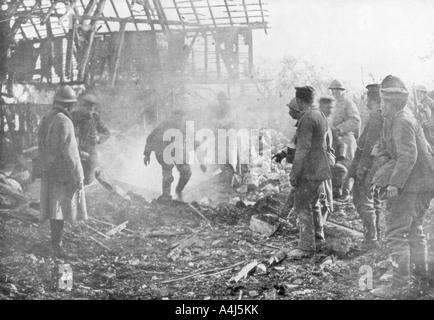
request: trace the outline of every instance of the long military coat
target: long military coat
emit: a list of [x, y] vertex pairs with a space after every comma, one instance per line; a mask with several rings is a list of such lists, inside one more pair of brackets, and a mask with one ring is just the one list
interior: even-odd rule
[[354, 102], [344, 97], [340, 97], [336, 102], [336, 105], [333, 111], [332, 116], [332, 127], [336, 129], [341, 129], [343, 133], [342, 136], [342, 140], [346, 145], [346, 151], [345, 160], [341, 162], [343, 163], [348, 169], [354, 157], [357, 148], [357, 144], [356, 140], [358, 137], [361, 121], [360, 115], [357, 107]]
[[48, 115], [42, 118], [38, 134], [38, 145], [42, 169], [41, 188], [40, 211], [40, 218], [42, 222], [48, 219], [57, 219], [72, 222], [83, 219], [87, 219], [87, 213], [85, 199], [83, 189], [80, 198], [73, 186], [83, 181], [83, 172], [73, 125], [70, 115], [63, 109], [55, 106]]
[[390, 185], [397, 187], [406, 192], [427, 192], [434, 191], [434, 166], [428, 144], [425, 139], [423, 131], [410, 109], [406, 108], [397, 112], [391, 121], [385, 121], [383, 133], [384, 145], [383, 155], [388, 159], [383, 166], [379, 168], [373, 179], [373, 184], [383, 187]]
[[328, 130], [328, 124], [326, 118], [318, 108], [312, 108], [304, 113], [299, 122], [297, 129], [297, 146], [290, 177], [290, 179], [298, 183], [302, 180], [308, 180], [323, 181], [331, 178], [331, 174], [328, 157], [326, 153], [326, 134]]

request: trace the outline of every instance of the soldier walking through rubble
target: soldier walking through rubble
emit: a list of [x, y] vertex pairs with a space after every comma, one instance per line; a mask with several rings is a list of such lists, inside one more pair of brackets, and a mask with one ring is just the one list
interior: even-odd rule
[[311, 256], [315, 250], [315, 226], [313, 210], [318, 203], [324, 181], [331, 178], [330, 168], [327, 153], [326, 138], [326, 134], [328, 130], [328, 124], [325, 117], [318, 108], [313, 106], [314, 98], [314, 90], [311, 86], [296, 87], [296, 98], [298, 104], [304, 112], [299, 121], [297, 132], [297, 146], [290, 176], [290, 180], [292, 187], [296, 188], [294, 200], [294, 206], [299, 218], [300, 232], [300, 237], [298, 248], [293, 250], [288, 254], [288, 258], [293, 259], [299, 259]]
[[84, 185], [88, 185], [94, 181], [96, 172], [98, 165], [98, 155], [96, 146], [105, 142], [110, 136], [110, 131], [104, 124], [95, 109], [98, 104], [97, 98], [91, 94], [86, 94], [83, 99], [84, 104], [82, 109], [72, 112], [71, 114], [78, 139], [79, 148], [84, 174]]
[[382, 112], [385, 118], [383, 134], [385, 145], [384, 154], [386, 160], [376, 173], [372, 182], [378, 186], [387, 188], [386, 239], [394, 263], [392, 285], [375, 288], [372, 293], [386, 298], [390, 298], [399, 294], [408, 294], [410, 289], [410, 276], [412, 272], [417, 281], [413, 284], [421, 290], [427, 287], [427, 246], [426, 237], [423, 230], [423, 221], [431, 200], [434, 196], [434, 172], [432, 158], [428, 151], [428, 145], [421, 127], [411, 111], [406, 105], [409, 93], [401, 80], [394, 76], [386, 76], [381, 85], [381, 104]]
[[[183, 201], [183, 191], [190, 179], [192, 174], [190, 166], [187, 159], [183, 158], [185, 160], [181, 163], [167, 163], [164, 157], [164, 149], [173, 142], [163, 140], [164, 134], [167, 130], [176, 129], [183, 133], [183, 137], [185, 138], [185, 122], [184, 122], [186, 114], [183, 110], [175, 109], [177, 110], [173, 110], [168, 120], [162, 122], [151, 132], [147, 139], [144, 154], [144, 163], [146, 167], [150, 162], [150, 156], [152, 152], [155, 152], [156, 159], [162, 168], [162, 194], [157, 200], [164, 201], [171, 200], [171, 184], [173, 183], [174, 179], [172, 171], [175, 165], [180, 174], [179, 180], [176, 189], [176, 194], [179, 200]], [[201, 169], [204, 173], [206, 170], [206, 166], [202, 164]]]
[[51, 234], [51, 244], [54, 255], [60, 258], [76, 258], [76, 256], [65, 251], [62, 245], [64, 226], [64, 221], [74, 222], [78, 220], [87, 220], [87, 213], [83, 187], [83, 181], [84, 177], [72, 120], [69, 113], [77, 100], [75, 91], [70, 86], [65, 86], [55, 94], [52, 111], [41, 120], [38, 136], [38, 146], [42, 169], [41, 184], [40, 215], [41, 222], [50, 220]]
[[368, 178], [373, 165], [373, 157], [371, 156], [374, 146], [380, 139], [383, 128], [383, 118], [381, 111], [380, 84], [371, 84], [366, 87], [368, 89], [367, 96], [367, 106], [370, 111], [370, 114], [365, 125], [363, 132], [357, 143], [357, 149], [348, 173], [348, 178], [354, 178], [353, 195], [353, 202], [355, 207], [363, 222], [364, 234], [364, 241], [362, 247], [363, 250], [377, 249], [380, 238], [380, 222], [381, 206], [379, 189], [372, 186]]
[[[357, 146], [356, 140], [360, 129], [361, 120], [358, 109], [354, 102], [345, 97], [345, 88], [338, 80], [334, 80], [329, 87], [336, 101], [336, 105], [332, 114], [332, 120], [331, 124], [333, 129], [346, 145], [346, 153], [345, 160], [342, 162], [346, 167], [348, 169], [354, 157]], [[350, 179], [345, 179], [342, 189], [342, 193], [341, 197], [337, 198], [338, 201], [347, 202], [349, 199], [351, 188]]]

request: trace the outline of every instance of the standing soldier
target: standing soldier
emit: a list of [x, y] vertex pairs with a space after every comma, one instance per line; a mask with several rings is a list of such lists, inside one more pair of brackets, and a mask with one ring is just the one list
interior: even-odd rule
[[[335, 159], [335, 163], [331, 167], [332, 179], [333, 197], [338, 198], [342, 197], [342, 189], [345, 179], [347, 176], [348, 169], [343, 163], [346, 158], [346, 144], [342, 142], [341, 138], [336, 135], [336, 130], [332, 130], [332, 146], [334, 151]], [[331, 126], [332, 116], [334, 107], [332, 102], [334, 101], [333, 97], [327, 96], [322, 96], [319, 100], [319, 107], [325, 116], [328, 122], [329, 126]]]
[[303, 87], [296, 87], [296, 96], [297, 102], [304, 112], [303, 116], [300, 118], [297, 130], [297, 146], [290, 176], [290, 180], [292, 187], [296, 188], [294, 200], [294, 206], [299, 218], [300, 232], [300, 240], [297, 249], [292, 250], [287, 256], [291, 259], [299, 259], [311, 256], [315, 250], [315, 223], [313, 215], [314, 208], [318, 203], [324, 181], [331, 178], [331, 174], [327, 155], [326, 136], [328, 129], [328, 124], [326, 118], [318, 108], [313, 106], [314, 98], [314, 89], [308, 85]]
[[415, 284], [426, 288], [427, 270], [427, 244], [425, 235], [423, 231], [423, 221], [431, 200], [434, 196], [434, 173], [431, 155], [428, 152], [428, 146], [424, 136], [423, 130], [411, 111], [406, 105], [409, 93], [401, 80], [394, 76], [386, 76], [381, 85], [381, 105], [383, 116], [385, 117], [383, 135], [385, 146], [384, 155], [387, 159], [384, 165], [379, 168], [372, 181], [376, 186], [387, 187], [386, 239], [394, 264], [392, 286], [384, 286], [374, 289], [372, 293], [381, 297], [390, 298], [399, 294], [408, 294], [410, 288], [410, 275], [413, 274], [417, 280]]
[[71, 113], [74, 125], [76, 129], [76, 134], [78, 138], [79, 147], [84, 173], [84, 185], [89, 185], [95, 178], [95, 173], [98, 166], [98, 156], [96, 148], [97, 144], [103, 144], [110, 136], [110, 131], [103, 123], [95, 109], [98, 104], [97, 98], [91, 94], [86, 94], [83, 99], [83, 108], [77, 111]]
[[[336, 101], [336, 105], [332, 115], [332, 129], [336, 131], [336, 133], [346, 145], [346, 153], [345, 160], [342, 162], [345, 166], [348, 169], [354, 157], [357, 146], [356, 140], [360, 131], [361, 120], [358, 109], [354, 102], [345, 97], [344, 93], [345, 89], [341, 83], [337, 80], [334, 80], [329, 87]], [[346, 178], [342, 190], [342, 197], [337, 199], [339, 201], [345, 202], [349, 200], [351, 190], [350, 181]]]
[[433, 117], [434, 113], [434, 100], [428, 96], [426, 87], [422, 85], [415, 86], [416, 93], [416, 97], [418, 105], [415, 109], [415, 113], [416, 117], [422, 125], [426, 138], [431, 145], [434, 145], [434, 121]]
[[374, 146], [380, 138], [383, 128], [383, 118], [381, 111], [380, 84], [371, 84], [366, 87], [368, 89], [367, 96], [367, 106], [370, 111], [370, 114], [363, 131], [357, 143], [357, 150], [349, 171], [347, 176], [354, 179], [353, 194], [353, 202], [362, 220], [364, 228], [364, 240], [362, 248], [365, 250], [376, 249], [380, 238], [380, 222], [381, 204], [379, 194], [379, 189], [371, 187], [371, 181], [367, 181], [367, 177], [373, 165], [373, 157], [371, 156]]
[[81, 219], [86, 220], [87, 216], [86, 206], [84, 197], [83, 182], [84, 177], [76, 139], [74, 133], [74, 127], [69, 113], [77, 100], [75, 91], [70, 86], [65, 86], [56, 93], [52, 110], [41, 121], [38, 136], [38, 147], [42, 165], [41, 188], [40, 217], [42, 222], [49, 219], [51, 228], [51, 244], [54, 255], [60, 258], [76, 258], [75, 255], [67, 253], [63, 248], [62, 243], [64, 227], [64, 221], [74, 222]]

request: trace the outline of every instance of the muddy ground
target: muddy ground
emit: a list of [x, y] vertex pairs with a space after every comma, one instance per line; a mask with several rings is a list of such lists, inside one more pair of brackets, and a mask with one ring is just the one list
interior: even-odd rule
[[[87, 221], [87, 226], [81, 223], [73, 225], [67, 224], [64, 245], [70, 251], [78, 254], [79, 261], [66, 261], [53, 258], [50, 252], [48, 223], [43, 224], [15, 219], [5, 216], [0, 217], [0, 299], [197, 299], [201, 300], [216, 299], [234, 300], [243, 299], [376, 299], [369, 291], [361, 291], [359, 285], [359, 267], [369, 265], [373, 271], [373, 287], [388, 283], [379, 279], [388, 271], [384, 264], [377, 263], [388, 258], [385, 249], [364, 255], [359, 248], [359, 244], [347, 239], [329, 239], [320, 252], [311, 259], [296, 261], [283, 260], [264, 271], [259, 270], [237, 282], [231, 281], [244, 266], [255, 260], [265, 263], [280, 250], [295, 248], [298, 231], [294, 217], [288, 219], [292, 224], [283, 224], [273, 236], [267, 237], [252, 232], [249, 228], [250, 216], [268, 211], [267, 203], [282, 204], [285, 199], [284, 194], [273, 196], [258, 206], [222, 203], [216, 208], [193, 205], [210, 221], [211, 226], [191, 208], [184, 204], [177, 202], [162, 204], [133, 196], [131, 201], [125, 200], [98, 187], [87, 193], [89, 217], [116, 225], [128, 220], [127, 228], [132, 231], [123, 231], [107, 239], [100, 234], [113, 229], [110, 225], [91, 219]], [[59, 268], [67, 262], [73, 270], [72, 291], [67, 291], [59, 288]], [[361, 225], [353, 206], [344, 207], [348, 216], [344, 218], [332, 214], [331, 219], [359, 230]], [[177, 242], [193, 237], [195, 242], [180, 252], [172, 251]], [[432, 229], [431, 211], [427, 221], [427, 227]], [[419, 299], [430, 299], [434, 297], [433, 292]]]

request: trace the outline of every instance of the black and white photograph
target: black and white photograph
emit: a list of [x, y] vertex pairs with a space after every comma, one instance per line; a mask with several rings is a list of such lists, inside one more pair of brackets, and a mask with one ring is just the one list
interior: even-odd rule
[[286, 312], [287, 300], [434, 300], [434, 61], [434, 0], [0, 0], [0, 300], [130, 300], [161, 301], [152, 309], [171, 318], [241, 317], [272, 318], [270, 312]]

